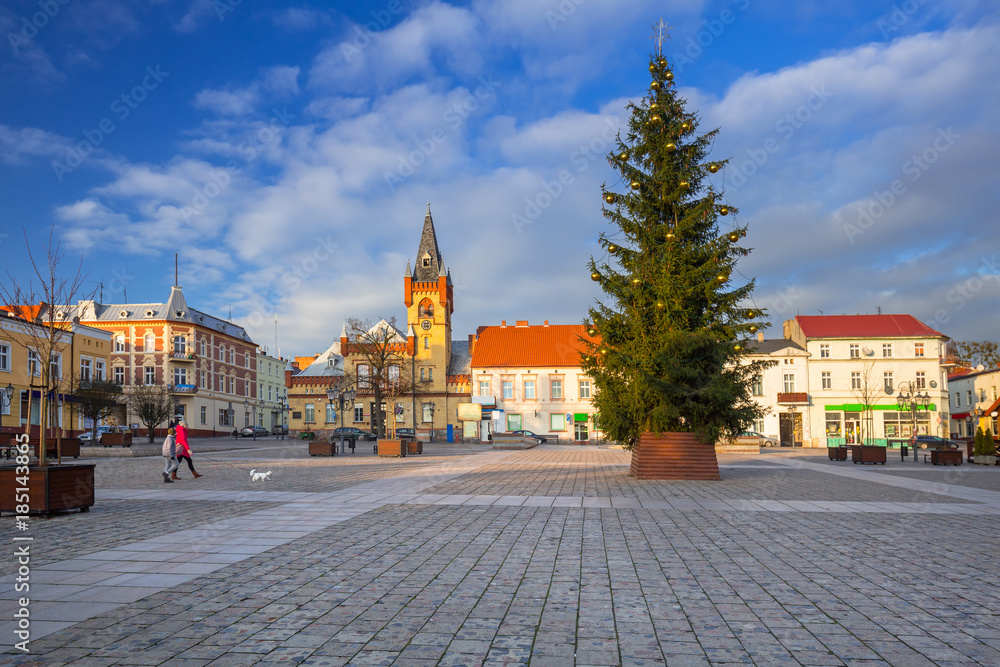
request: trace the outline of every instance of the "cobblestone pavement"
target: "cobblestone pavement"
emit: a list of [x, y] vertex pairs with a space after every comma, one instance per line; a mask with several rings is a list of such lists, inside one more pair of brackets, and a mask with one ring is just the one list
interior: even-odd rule
[[[897, 464], [874, 468], [831, 463], [799, 453], [720, 457], [724, 482], [640, 482], [627, 477], [628, 455], [617, 450], [558, 447], [504, 453], [431, 445], [426, 456], [395, 460], [289, 457], [235, 452], [204, 478], [168, 486], [138, 477], [151, 461], [114, 463], [100, 473], [99, 503], [87, 514], [32, 521], [33, 626], [51, 634], [31, 640], [31, 654], [0, 653], [0, 664], [170, 665], [502, 665], [1000, 665], [1000, 596], [995, 581], [1000, 505], [992, 470], [907, 472]], [[235, 471], [271, 469], [277, 484], [248, 485]], [[185, 514], [182, 525], [163, 529], [156, 517]], [[10, 618], [13, 593], [0, 595], [3, 618]], [[10, 623], [0, 625], [0, 644], [12, 645]]]

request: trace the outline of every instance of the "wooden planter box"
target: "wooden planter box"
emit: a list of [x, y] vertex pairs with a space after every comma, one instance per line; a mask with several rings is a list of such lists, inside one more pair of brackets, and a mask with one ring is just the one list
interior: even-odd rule
[[636, 447], [632, 450], [631, 475], [639, 479], [721, 480], [714, 444], [703, 442], [695, 433], [669, 432], [667, 433], [643, 433]]
[[311, 440], [308, 446], [310, 456], [336, 456], [337, 454], [338, 444], [325, 441], [321, 441]]
[[398, 457], [405, 457], [407, 453], [407, 449], [402, 440], [394, 439], [377, 440], [377, 452], [380, 457], [385, 457], [389, 456]]
[[101, 437], [101, 445], [106, 446], [123, 446], [130, 447], [132, 444], [132, 433], [104, 433]]
[[932, 465], [962, 465], [963, 453], [957, 449], [953, 450], [947, 449], [932, 449], [930, 452]]
[[[29, 514], [49, 514], [53, 512], [78, 509], [85, 513], [95, 503], [94, 488], [94, 464], [30, 466], [27, 482]], [[16, 490], [24, 486], [17, 480], [25, 476], [16, 474], [16, 466], [0, 466], [0, 514], [6, 513], [11, 514], [17, 513]]]
[[847, 451], [848, 451], [846, 446], [836, 446], [834, 447], [828, 447], [828, 456], [830, 460], [841, 461], [847, 461]]
[[422, 441], [418, 440], [406, 440], [406, 446], [407, 454], [422, 454], [423, 449], [422, 445]]
[[882, 464], [886, 464], [886, 448], [881, 446], [861, 445], [851, 445], [851, 459], [854, 464], [861, 463]]

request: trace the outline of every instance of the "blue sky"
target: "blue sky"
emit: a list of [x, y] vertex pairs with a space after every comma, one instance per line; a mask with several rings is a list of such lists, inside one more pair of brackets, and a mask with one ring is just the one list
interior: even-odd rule
[[347, 317], [404, 317], [401, 281], [406, 261], [415, 255], [427, 202], [431, 203], [442, 254], [456, 285], [455, 338], [502, 319], [578, 323], [597, 294], [585, 267], [602, 229], [600, 185], [619, 186], [604, 157], [615, 131], [626, 124], [625, 105], [646, 91], [651, 25], [661, 17], [673, 27], [664, 46], [679, 88], [705, 129], [720, 127], [712, 158], [732, 160], [718, 182], [751, 230], [746, 242], [756, 250], [738, 268], [759, 281], [754, 301], [770, 312], [769, 338], [780, 336], [781, 322], [797, 314], [908, 312], [955, 339], [997, 339], [998, 267], [1000, 14], [992, 1], [843, 2], [518, 0], [499, 2], [250, 3], [233, 0], [13, 1], [0, 10], [0, 239], [5, 268], [21, 280], [27, 275], [21, 229], [37, 245], [54, 225], [70, 270], [80, 255], [93, 287], [102, 282], [105, 302], [139, 302], [165, 300], [173, 280], [174, 252], [180, 253], [180, 280], [190, 305], [243, 323], [258, 342], [273, 347], [276, 314], [282, 354], [309, 354], [327, 347]]

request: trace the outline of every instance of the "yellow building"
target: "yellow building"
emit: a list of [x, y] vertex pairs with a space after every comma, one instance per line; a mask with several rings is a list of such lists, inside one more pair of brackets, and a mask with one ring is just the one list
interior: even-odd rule
[[[414, 266], [408, 261], [403, 281], [404, 303], [407, 309], [405, 330], [399, 330], [383, 319], [375, 325], [391, 343], [397, 360], [395, 373], [402, 378], [413, 378], [412, 387], [403, 393], [383, 398], [383, 408], [389, 428], [414, 428], [420, 439], [446, 440], [450, 431], [454, 439], [461, 439], [461, 424], [458, 418], [458, 403], [468, 403], [471, 392], [469, 340], [452, 340], [451, 320], [454, 309], [454, 288], [440, 251], [430, 210], [428, 205]], [[361, 380], [354, 388], [357, 392], [355, 400], [340, 411], [340, 401], [330, 404], [325, 390], [345, 378], [365, 378], [370, 371], [368, 362], [349, 335], [345, 324], [339, 339], [323, 353], [314, 357], [298, 358], [298, 365], [291, 365], [285, 374], [288, 391], [290, 432], [311, 431], [324, 438], [341, 424], [371, 431], [374, 399]]]
[[[11, 315], [8, 311], [0, 311], [0, 389], [11, 388], [11, 401], [6, 401], [7, 391], [0, 392], [0, 413], [2, 430], [8, 432], [21, 432], [28, 426], [29, 412], [31, 425], [37, 427], [40, 421], [42, 371], [39, 361], [39, 350], [48, 336], [45, 327]], [[53, 396], [55, 404], [52, 427], [63, 427], [65, 435], [76, 435], [87, 427], [82, 418], [71, 409], [73, 389], [80, 380], [106, 380], [111, 350], [111, 334], [73, 321], [57, 321], [58, 332], [50, 366], [57, 389]]]

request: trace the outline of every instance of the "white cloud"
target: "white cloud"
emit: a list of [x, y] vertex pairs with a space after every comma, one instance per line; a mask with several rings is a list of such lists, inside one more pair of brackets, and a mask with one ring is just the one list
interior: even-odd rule
[[212, 111], [218, 114], [229, 116], [243, 116], [253, 113], [262, 102], [286, 99], [299, 94], [298, 78], [300, 71], [299, 67], [283, 66], [277, 66], [263, 69], [260, 77], [248, 86], [222, 89], [205, 89], [195, 94], [194, 107]]

